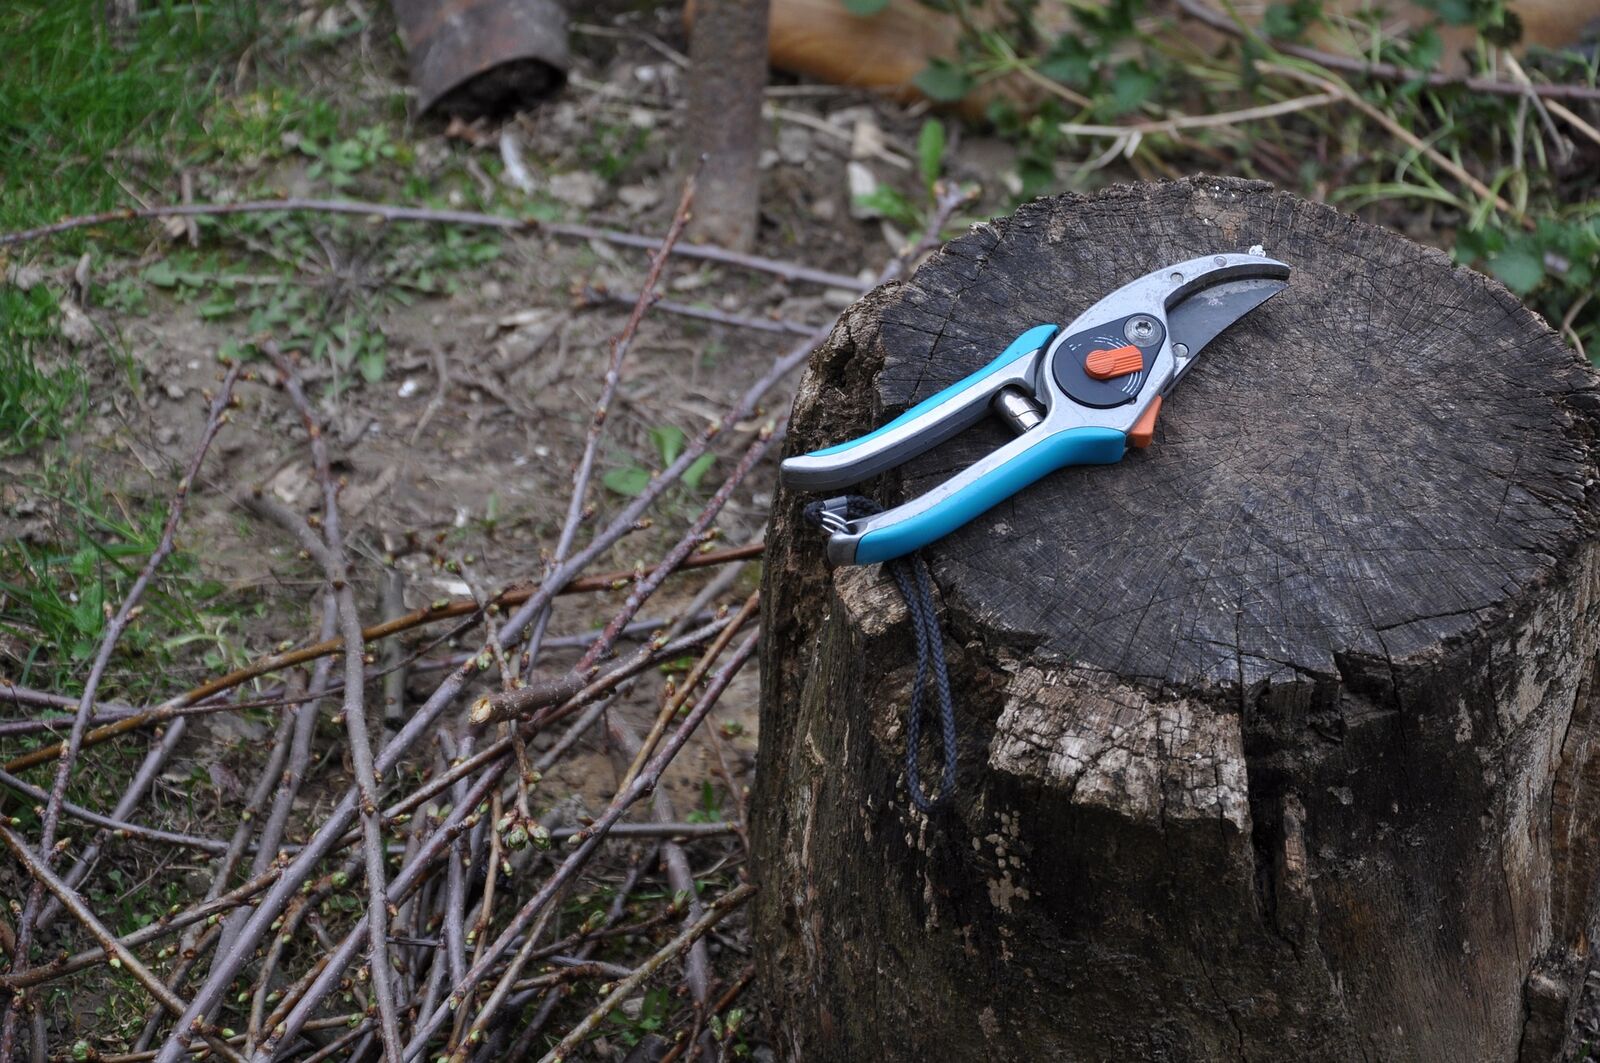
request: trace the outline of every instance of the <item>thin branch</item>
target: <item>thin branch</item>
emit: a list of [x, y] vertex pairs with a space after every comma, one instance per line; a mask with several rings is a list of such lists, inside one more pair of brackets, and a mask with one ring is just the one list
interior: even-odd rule
[[[808, 335], [815, 331], [816, 326], [779, 317], [759, 317], [740, 314], [659, 298], [650, 301], [653, 308], [680, 316], [755, 331], [795, 335]], [[605, 286], [591, 284], [584, 287], [580, 293], [581, 305], [593, 303], [634, 304], [643, 294], [609, 289]]]
[[[709, 1016], [715, 1016], [725, 1012], [753, 981], [756, 967], [752, 964], [746, 966], [737, 980], [711, 1006]], [[659, 1063], [673, 1063], [682, 1056], [691, 1043], [686, 1039], [676, 1044], [667, 1054], [662, 1057]]]
[[[312, 1013], [324, 997], [336, 987], [345, 969], [354, 958], [362, 937], [367, 932], [368, 916], [364, 912], [338, 948], [329, 955], [315, 978], [300, 995], [287, 995], [264, 1025], [273, 1032], [260, 1047], [254, 1058], [270, 1059], [279, 1044], [292, 1037], [309, 1022]], [[455, 805], [445, 820], [420, 847], [416, 858], [404, 866], [390, 883], [387, 903], [397, 905], [422, 881], [426, 869], [462, 832], [475, 826], [481, 820], [476, 809], [497, 782], [510, 759], [503, 757], [479, 777], [469, 792], [466, 800]]]
[[[190, 488], [223, 422], [243, 366], [237, 363], [228, 370], [212, 402], [197, 447], [176, 490], [157, 545], [105, 629], [89, 673], [68, 740], [62, 750], [42, 817], [40, 848], [46, 865], [54, 854], [56, 836], [66, 792], [96, 700], [98, 689], [120, 637], [127, 627], [157, 570], [174, 550], [176, 529], [184, 510]], [[33, 941], [34, 927], [44, 901], [44, 881], [36, 879], [18, 922], [15, 961], [18, 970], [26, 969]], [[0, 1028], [0, 1061], [12, 1058], [17, 1023], [23, 1002], [22, 994], [14, 995]]]
[[733, 619], [693, 666], [680, 685], [667, 696], [646, 738], [640, 743], [629, 768], [625, 773], [619, 786], [624, 787], [630, 783], [653, 754], [662, 734], [738, 631], [755, 615], [759, 607], [760, 595], [759, 591], [751, 594]]
[[559, 1063], [594, 1032], [607, 1016], [631, 996], [661, 967], [685, 951], [726, 916], [747, 901], [757, 890], [753, 884], [745, 883], [736, 887], [709, 906], [704, 916], [655, 953], [631, 975], [618, 983], [610, 994], [587, 1016], [580, 1021], [539, 1063]]
[[572, 709], [589, 704], [618, 687], [626, 680], [650, 668], [673, 660], [725, 631], [728, 621], [721, 617], [675, 640], [649, 643], [641, 647], [630, 657], [594, 677], [587, 672], [573, 672], [529, 686], [485, 696], [473, 704], [469, 719], [476, 726], [524, 717], [541, 708], [559, 704]]
[[[210, 901], [182, 911], [164, 915], [152, 923], [119, 939], [124, 946], [131, 947], [172, 935], [187, 927], [206, 920], [247, 902], [249, 898], [264, 890], [281, 875], [279, 869], [273, 869]], [[108, 954], [98, 947], [24, 971], [13, 971], [0, 976], [0, 988], [11, 990], [45, 983], [77, 972], [103, 962]]]
[[506, 925], [501, 934], [464, 976], [454, 982], [448, 1002], [419, 1022], [404, 1055], [410, 1057], [428, 1041], [456, 1007], [462, 1006], [510, 947], [524, 934], [598, 849], [607, 831], [618, 822], [625, 811], [659, 782], [661, 775], [709, 712], [738, 671], [752, 658], [760, 632], [751, 632], [710, 682], [701, 698], [665, 746], [627, 789], [618, 793], [598, 820], [574, 837], [577, 847]]
[[[653, 252], [661, 248], [661, 239], [575, 223], [550, 222], [469, 211], [407, 207], [364, 201], [289, 198], [228, 203], [184, 204], [122, 209], [66, 218], [46, 226], [0, 234], [0, 248], [87, 227], [172, 217], [224, 216], [266, 213], [321, 213], [359, 216], [377, 223], [410, 222], [506, 230], [521, 233], [542, 233], [565, 239], [596, 240]], [[674, 251], [676, 255], [768, 273], [790, 281], [801, 281], [856, 291], [866, 289], [858, 278], [705, 244], [682, 244]]]
[[[80, 922], [111, 956], [113, 964], [127, 971], [164, 1007], [174, 1015], [182, 1015], [186, 1008], [184, 1002], [168, 989], [154, 973], [127, 948], [98, 919], [79, 895], [49, 869], [45, 860], [29, 848], [19, 835], [0, 823], [0, 837], [16, 858], [42, 887], [54, 895], [71, 915]], [[212, 1036], [210, 1029], [197, 1030], [216, 1053], [233, 1063], [242, 1063], [242, 1057], [222, 1041]]]
[[1073, 135], [1107, 137], [1125, 137], [1169, 134], [1188, 129], [1230, 126], [1283, 115], [1328, 105], [1344, 98], [1339, 92], [1325, 92], [1240, 110], [1199, 115], [1182, 115], [1164, 120], [1139, 122], [1127, 125], [1104, 125], [1061, 123], [1057, 128], [1064, 134]]
[[[68, 801], [62, 801], [60, 808], [63, 813], [77, 820], [107, 829], [119, 836], [132, 837], [155, 843], [193, 849], [214, 854], [222, 854], [228, 851], [229, 843], [218, 839], [152, 828], [105, 815]], [[38, 802], [48, 801], [50, 793], [0, 769], [0, 784]]]
[[[621, 508], [606, 527], [597, 532], [583, 549], [549, 573], [539, 588], [502, 626], [501, 635], [508, 643], [539, 616], [558, 593], [590, 563], [629, 532], [644, 513], [709, 447], [714, 439], [753, 414], [766, 392], [801, 365], [829, 330], [820, 329], [784, 353], [726, 412], [722, 420], [700, 433], [669, 466], [647, 484], [643, 492]], [[204, 984], [196, 990], [190, 1007], [196, 1018], [221, 997], [289, 899], [317, 865], [335, 847], [357, 812], [357, 795], [348, 789], [269, 891], [242, 930], [239, 942], [229, 955], [217, 957]], [[436, 722], [476, 673], [469, 664], [451, 672], [386, 745], [374, 765], [387, 772]], [[157, 1055], [158, 1063], [177, 1063], [189, 1045], [182, 1020]]]
[[368, 733], [364, 694], [363, 632], [347, 567], [338, 509], [338, 490], [332, 475], [326, 444], [311, 406], [302, 389], [293, 363], [270, 342], [265, 349], [284, 377], [284, 387], [301, 416], [310, 440], [316, 472], [323, 494], [323, 530], [327, 546], [323, 560], [327, 579], [334, 591], [345, 657], [343, 718], [349, 741], [349, 752], [361, 804], [360, 814], [369, 898], [369, 960], [371, 981], [379, 1015], [380, 1038], [386, 1063], [399, 1063], [400, 1032], [393, 988], [393, 966], [389, 958], [385, 854], [378, 789], [382, 776], [374, 770], [371, 738]]
[[1462, 167], [1433, 148], [1382, 110], [1374, 106], [1336, 77], [1323, 77], [1293, 66], [1275, 63], [1259, 63], [1258, 67], [1263, 71], [1281, 75], [1339, 94], [1348, 102], [1414, 150], [1424, 155], [1437, 166], [1449, 173], [1483, 199], [1491, 201], [1501, 210], [1513, 217], [1521, 219], [1523, 215], [1507, 201]]
[[[86, 734], [82, 743], [86, 748], [181, 715], [185, 709], [256, 678], [340, 652], [344, 645], [341, 638], [332, 638], [290, 651], [268, 655], [205, 683], [158, 706], [134, 712]], [[474, 599], [451, 599], [363, 629], [363, 642], [371, 642], [446, 619], [474, 616], [483, 609]], [[619, 590], [641, 577], [637, 570], [620, 570], [567, 580], [549, 594], [553, 596]], [[692, 555], [677, 567], [680, 571], [720, 565], [761, 556], [765, 545], [755, 543], [725, 550]], [[64, 746], [56, 743], [14, 758], [3, 766], [5, 771], [16, 773], [57, 758]], [[522, 605], [547, 590], [543, 585], [514, 586], [494, 598], [491, 604], [502, 606]], [[785, 373], [771, 374], [767, 389]], [[786, 368], [790, 370], [802, 359], [791, 358]], [[261, 505], [260, 512], [267, 514], [272, 506]]]

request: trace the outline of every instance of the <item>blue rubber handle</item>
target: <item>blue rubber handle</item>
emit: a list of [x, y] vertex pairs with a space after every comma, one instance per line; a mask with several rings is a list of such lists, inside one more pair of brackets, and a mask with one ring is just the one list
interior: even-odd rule
[[945, 536], [1052, 471], [1074, 464], [1108, 464], [1118, 462], [1125, 454], [1126, 436], [1122, 431], [1100, 427], [1080, 427], [1051, 435], [924, 511], [863, 535], [856, 545], [856, 564], [871, 564], [899, 557]]
[[879, 437], [926, 414], [969, 387], [1049, 343], [1058, 330], [1057, 325], [1041, 325], [1029, 329], [1019, 336], [995, 359], [987, 365], [914, 406], [890, 422], [867, 434], [837, 445], [812, 452], [809, 456], [819, 457], [843, 452]]

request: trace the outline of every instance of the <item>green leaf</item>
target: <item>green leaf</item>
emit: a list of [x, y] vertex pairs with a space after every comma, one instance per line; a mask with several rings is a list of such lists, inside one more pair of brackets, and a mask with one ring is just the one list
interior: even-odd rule
[[103, 612], [104, 598], [104, 585], [96, 583], [84, 588], [78, 601], [72, 610], [72, 620], [74, 628], [81, 634], [88, 636], [95, 635], [102, 630], [105, 620]]
[[852, 14], [862, 17], [869, 17], [879, 14], [888, 6], [889, 0], [844, 0], [844, 6]]
[[1475, 17], [1474, 4], [1471, 0], [1423, 0], [1423, 6], [1433, 9], [1443, 21], [1453, 25], [1465, 25], [1473, 22]]
[[1469, 264], [1489, 257], [1500, 251], [1504, 245], [1504, 233], [1496, 228], [1473, 229], [1469, 228], [1459, 228], [1455, 234], [1454, 257], [1456, 262]]
[[1544, 279], [1545, 271], [1542, 254], [1535, 248], [1525, 243], [1518, 242], [1489, 259], [1488, 266], [1491, 273], [1514, 292], [1520, 296], [1528, 294]]
[[1075, 30], [1059, 38], [1039, 66], [1039, 73], [1077, 89], [1088, 89], [1094, 74], [1095, 53], [1084, 44]]
[[649, 471], [637, 466], [629, 466], [624, 468], [610, 470], [602, 476], [602, 484], [610, 491], [628, 497], [636, 497], [644, 491], [651, 478]]
[[1118, 65], [1111, 83], [1113, 113], [1122, 114], [1137, 108], [1149, 98], [1158, 86], [1158, 80], [1154, 73], [1131, 60]]
[[168, 262], [162, 261], [153, 264], [144, 271], [144, 279], [149, 283], [158, 287], [167, 288], [176, 286], [179, 281], [178, 274]]
[[356, 361], [357, 368], [364, 380], [369, 383], [377, 383], [383, 379], [386, 367], [386, 353], [381, 349], [369, 349], [361, 352]]
[[918, 154], [920, 171], [924, 184], [931, 189], [940, 176], [942, 165], [942, 160], [946, 145], [946, 134], [944, 126], [938, 119], [930, 118], [923, 123], [918, 140]]
[[1423, 71], [1430, 71], [1438, 64], [1443, 52], [1443, 42], [1437, 31], [1429, 25], [1419, 30], [1414, 34], [1410, 47], [1406, 50], [1403, 61], [1409, 67]]
[[662, 425], [649, 429], [649, 435], [658, 452], [663, 466], [670, 465], [681, 454], [686, 442], [686, 435], [682, 429], [672, 425]]
[[708, 453], [700, 456], [686, 469], [682, 477], [683, 483], [692, 490], [697, 488], [706, 474], [715, 462], [715, 454]]
[[871, 193], [855, 197], [855, 205], [906, 227], [915, 227], [921, 220], [917, 208], [902, 194], [886, 184], [878, 185]]
[[1289, 0], [1269, 5], [1263, 13], [1261, 27], [1268, 37], [1284, 40], [1294, 40], [1300, 37], [1307, 28], [1319, 20], [1321, 16], [1321, 0]]
[[973, 87], [973, 78], [958, 66], [946, 59], [936, 58], [931, 60], [929, 66], [915, 76], [912, 83], [931, 99], [938, 102], [952, 102], [962, 99]]

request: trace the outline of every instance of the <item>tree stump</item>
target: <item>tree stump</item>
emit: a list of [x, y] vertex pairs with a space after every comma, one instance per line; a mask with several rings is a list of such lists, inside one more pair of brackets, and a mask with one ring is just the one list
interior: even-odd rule
[[[985, 363], [1029, 325], [1068, 321], [1104, 292], [1167, 262], [1259, 244], [1295, 269], [1288, 289], [1216, 339], [1164, 407], [1153, 446], [1116, 464], [1055, 473], [928, 549], [958, 704], [961, 772], [953, 806], [926, 820], [909, 806], [904, 775], [904, 718], [915, 659], [904, 606], [878, 566], [827, 570], [821, 534], [801, 520], [802, 495], [780, 490], [768, 539], [764, 602], [762, 737], [755, 804], [756, 943], [782, 1060], [1549, 1060], [1561, 1050], [1588, 958], [1600, 864], [1600, 750], [1596, 687], [1600, 613], [1592, 441], [1600, 415], [1594, 376], [1545, 324], [1498, 284], [1398, 235], [1254, 182], [1200, 179], [1041, 200], [952, 242], [905, 282], [880, 288], [853, 306], [810, 362], [786, 446], [794, 454], [858, 435]], [[1010, 437], [992, 420], [865, 489], [890, 504], [925, 490]]]

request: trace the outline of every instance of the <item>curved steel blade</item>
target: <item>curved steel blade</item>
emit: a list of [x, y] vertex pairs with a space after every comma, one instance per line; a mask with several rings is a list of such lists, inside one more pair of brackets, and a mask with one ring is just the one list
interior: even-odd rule
[[[1199, 290], [1169, 310], [1167, 315], [1170, 339], [1173, 345], [1176, 365], [1173, 375], [1167, 386], [1168, 391], [1191, 368], [1206, 345], [1235, 322], [1286, 288], [1288, 283], [1280, 279], [1249, 278], [1225, 282]], [[1187, 349], [1181, 357], [1177, 351], [1180, 344]]]

